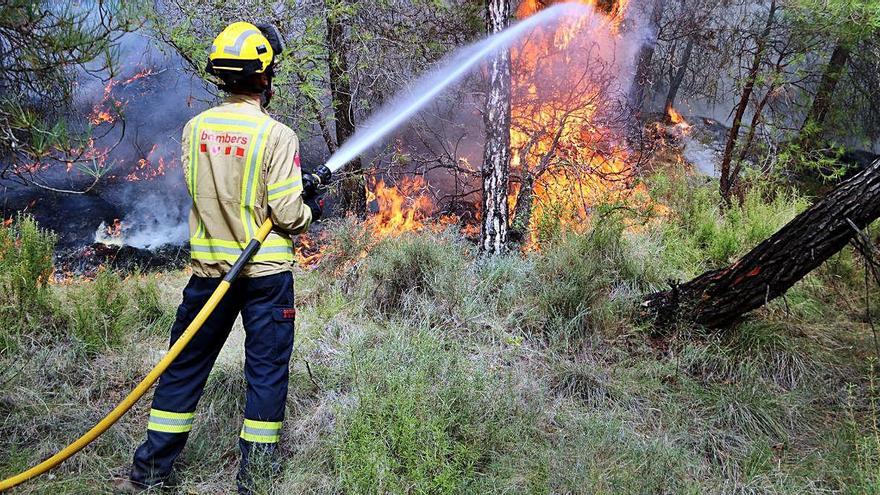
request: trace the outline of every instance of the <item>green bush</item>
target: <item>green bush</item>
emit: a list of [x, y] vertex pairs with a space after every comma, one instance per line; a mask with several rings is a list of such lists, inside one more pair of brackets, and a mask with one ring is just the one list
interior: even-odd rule
[[88, 352], [95, 352], [120, 344], [124, 335], [138, 326], [138, 312], [128, 288], [118, 274], [112, 271], [101, 270], [94, 280], [82, 281], [71, 287], [67, 295], [67, 301], [63, 310], [72, 336], [76, 338]]
[[330, 220], [328, 226], [324, 230], [326, 237], [322, 237], [323, 248], [321, 261], [319, 267], [322, 272], [334, 273], [365, 256], [373, 241], [371, 231], [358, 222], [354, 216], [348, 216], [343, 219]]
[[593, 229], [585, 234], [565, 236], [534, 256], [534, 272], [524, 280], [533, 294], [535, 309], [542, 318], [542, 328], [533, 329], [546, 333], [563, 342], [583, 337], [597, 331], [606, 330], [620, 323], [634, 296], [662, 285], [662, 270], [652, 261], [656, 254], [649, 250], [640, 249], [640, 242], [649, 242], [648, 238], [626, 233], [621, 220], [612, 216], [596, 222]]
[[154, 277], [142, 276], [136, 273], [130, 277], [126, 282], [129, 286], [133, 285], [131, 303], [135, 308], [138, 322], [155, 333], [162, 335], [167, 335], [168, 330], [174, 322], [175, 314], [175, 307], [170, 303], [162, 299], [161, 291]]
[[385, 239], [373, 249], [364, 269], [366, 304], [384, 314], [402, 314], [414, 308], [414, 299], [419, 298], [429, 301], [440, 310], [450, 311], [462, 303], [468, 290], [467, 253], [463, 242], [449, 234], [441, 235], [408, 233], [400, 236]]
[[768, 187], [753, 187], [747, 191], [741, 203], [722, 209], [715, 182], [700, 184], [694, 183], [694, 179], [683, 176], [675, 178], [661, 175], [651, 179], [654, 196], [660, 198], [670, 206], [671, 215], [657, 226], [663, 235], [665, 245], [661, 255], [667, 265], [680, 268], [686, 276], [692, 276], [709, 269], [727, 265], [774, 233], [806, 207], [808, 203], [805, 197], [786, 190], [772, 190]]
[[40, 329], [49, 313], [52, 297], [48, 282], [53, 270], [52, 258], [57, 237], [52, 233], [39, 227], [32, 217], [20, 214], [10, 226], [0, 226], [0, 326], [0, 349], [8, 347], [17, 335], [26, 331], [30, 323]]

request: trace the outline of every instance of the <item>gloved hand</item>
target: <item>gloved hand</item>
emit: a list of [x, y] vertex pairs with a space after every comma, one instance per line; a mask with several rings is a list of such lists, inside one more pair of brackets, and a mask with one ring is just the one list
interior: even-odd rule
[[310, 208], [312, 215], [312, 222], [314, 223], [320, 220], [323, 214], [323, 208], [324, 202], [323, 193], [307, 197], [304, 193], [303, 198], [304, 204]]
[[303, 199], [320, 196], [324, 193], [321, 186], [325, 186], [330, 183], [332, 176], [332, 172], [324, 165], [318, 166], [318, 168], [311, 172], [303, 172]]

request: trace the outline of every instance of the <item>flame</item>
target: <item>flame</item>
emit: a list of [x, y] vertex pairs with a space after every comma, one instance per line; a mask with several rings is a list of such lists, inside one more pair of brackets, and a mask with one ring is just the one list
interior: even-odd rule
[[[524, 45], [511, 50], [511, 130], [512, 170], [534, 178], [528, 249], [540, 249], [539, 226], [554, 222], [562, 230], [584, 231], [594, 206], [605, 203], [623, 203], [637, 207], [649, 201], [644, 187], [635, 180], [628, 150], [623, 141], [620, 128], [613, 128], [614, 119], [608, 116], [614, 99], [613, 85], [616, 74], [614, 65], [606, 61], [614, 57], [594, 40], [613, 38], [619, 34], [627, 6], [626, 1], [582, 0], [581, 3], [593, 6], [601, 15], [564, 19], [556, 26], [536, 29]], [[549, 4], [535, 0], [526, 0], [518, 7], [517, 16], [521, 18], [530, 16]], [[519, 196], [520, 184], [512, 184], [510, 196]]]
[[114, 96], [114, 89], [120, 85], [124, 87], [132, 83], [158, 73], [151, 68], [145, 68], [125, 80], [114, 79], [110, 79], [104, 87], [102, 97], [100, 101], [94, 105], [88, 119], [93, 126], [98, 126], [105, 123], [115, 123], [127, 102]]
[[132, 182], [148, 180], [165, 175], [166, 169], [166, 162], [164, 157], [160, 157], [156, 160], [152, 158], [158, 148], [158, 144], [154, 144], [146, 156], [138, 160], [133, 169], [125, 176], [124, 180]]
[[10, 218], [3, 220], [2, 224], [4, 228], [5, 227], [9, 227], [11, 226], [13, 222], [13, 218], [11, 216]]
[[[421, 176], [402, 178], [394, 184], [389, 184], [383, 179], [373, 177], [368, 182], [366, 190], [369, 209], [376, 211], [364, 221], [363, 226], [370, 234], [369, 241], [362, 252], [352, 258], [361, 259], [381, 240], [390, 237], [394, 237], [406, 232], [420, 231], [426, 229], [437, 230], [459, 223], [459, 218], [454, 215], [446, 215], [435, 219], [436, 205], [427, 193], [427, 184]], [[312, 266], [323, 260], [326, 236], [319, 234], [307, 234], [299, 236], [296, 252], [298, 264], [302, 266]]]
[[116, 218], [118, 219], [114, 219], [113, 223], [105, 228], [105, 233], [108, 237], [113, 238], [117, 238], [121, 236], [122, 232], [123, 225], [120, 219]]
[[382, 238], [410, 231], [422, 230], [426, 225], [426, 221], [435, 210], [433, 201], [425, 194], [426, 186], [424, 179], [419, 176], [411, 177], [405, 177], [394, 186], [388, 186], [383, 179], [373, 179], [367, 191], [367, 202], [376, 205], [378, 211], [366, 221], [367, 227], [376, 238]]
[[122, 245], [123, 241], [123, 232], [126, 226], [120, 219], [116, 218], [111, 224], [101, 223], [95, 233], [95, 242], [108, 245]]
[[670, 106], [667, 110], [667, 114], [670, 121], [674, 124], [683, 124], [689, 126], [688, 122], [684, 118], [675, 108]]

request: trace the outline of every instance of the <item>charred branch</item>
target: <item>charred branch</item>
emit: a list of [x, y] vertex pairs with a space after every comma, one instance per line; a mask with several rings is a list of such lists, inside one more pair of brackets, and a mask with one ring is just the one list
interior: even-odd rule
[[681, 319], [714, 329], [729, 327], [736, 323], [745, 314], [784, 294], [791, 287], [854, 239], [858, 232], [880, 217], [880, 159], [866, 169], [842, 183], [828, 194], [733, 264], [724, 268], [707, 272], [690, 281], [673, 287], [669, 290], [648, 295], [642, 302], [643, 315], [655, 321], [658, 331]]

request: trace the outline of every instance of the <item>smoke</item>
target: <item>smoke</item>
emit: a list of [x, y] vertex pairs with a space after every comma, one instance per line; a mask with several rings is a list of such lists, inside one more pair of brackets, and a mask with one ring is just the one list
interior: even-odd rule
[[[580, 127], [610, 125], [621, 116], [610, 108], [623, 105], [622, 99], [633, 79], [636, 56], [645, 39], [651, 39], [642, 11], [627, 12], [623, 26], [614, 27], [607, 17], [584, 6], [555, 6], [536, 21], [522, 23], [497, 43], [491, 38], [462, 49], [451, 56], [454, 72], [451, 78], [447, 66], [435, 70], [402, 92], [399, 98], [360, 127], [362, 131], [339, 153], [348, 156], [353, 148], [362, 152], [382, 142], [407, 136], [406, 143], [413, 149], [429, 152], [433, 143], [459, 141], [448, 153], [449, 162], [478, 170], [482, 157], [482, 124], [479, 95], [474, 93], [463, 99], [433, 100], [444, 91], [433, 91], [435, 84], [453, 87], [460, 78], [470, 82], [481, 79], [481, 65], [470, 60], [482, 61], [487, 54], [504, 45], [519, 53], [528, 50], [539, 25], [559, 26], [564, 12], [570, 17], [580, 17], [584, 26], [574, 31], [579, 39], [569, 43], [573, 49], [553, 53], [534, 75], [537, 88], [551, 89], [578, 74], [598, 83], [604, 100], [594, 123], [572, 123]], [[153, 248], [166, 244], [183, 244], [188, 236], [187, 215], [190, 205], [180, 164], [180, 133], [186, 121], [204, 109], [213, 98], [203, 83], [184, 68], [184, 61], [172, 51], [162, 51], [150, 37], [134, 33], [124, 36], [120, 48], [121, 72], [117, 79], [126, 80], [148, 68], [151, 74], [113, 89], [113, 96], [124, 103], [125, 134], [108, 159], [108, 178], [98, 191], [99, 198], [113, 207], [104, 209], [92, 219], [96, 241], [119, 242], [138, 247]], [[106, 83], [84, 73], [81, 78], [78, 97], [87, 105], [101, 102]], [[432, 103], [416, 119], [424, 128], [442, 120], [444, 126], [436, 126], [433, 141], [413, 138], [419, 131], [411, 119], [393, 138], [386, 137], [388, 132], [412, 116], [425, 103]], [[118, 217], [121, 227], [118, 237], [108, 237], [105, 231]], [[108, 146], [121, 136], [112, 133], [95, 144]], [[414, 97], [420, 101], [414, 110], [410, 109]], [[576, 93], [577, 85], [567, 88], [570, 94]], [[335, 157], [334, 162], [346, 161], [344, 157]], [[540, 100], [559, 98], [557, 94]]]
[[[110, 154], [106, 179], [99, 192], [100, 197], [121, 212], [121, 232], [118, 238], [108, 238], [104, 229], [112, 219], [95, 219], [97, 224], [95, 238], [97, 242], [116, 242], [142, 248], [155, 248], [165, 244], [184, 244], [188, 238], [187, 215], [191, 202], [186, 188], [180, 161], [181, 151], [180, 143], [182, 128], [187, 121], [206, 107], [204, 102], [211, 98], [202, 81], [195, 79], [184, 70], [182, 59], [174, 54], [161, 51], [152, 40], [137, 33], [125, 35], [121, 42], [121, 73], [118, 79], [127, 80], [138, 74], [147, 74], [127, 84], [114, 86], [113, 97], [123, 104], [124, 134], [119, 124], [117, 132], [107, 136], [97, 146], [121, 140]], [[92, 81], [81, 86], [81, 97], [94, 102], [104, 91], [104, 84]]]

